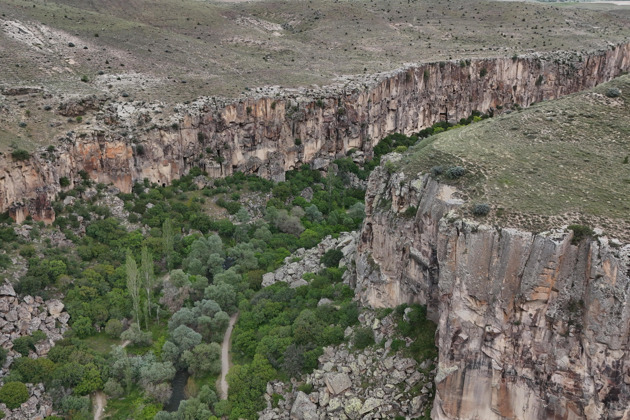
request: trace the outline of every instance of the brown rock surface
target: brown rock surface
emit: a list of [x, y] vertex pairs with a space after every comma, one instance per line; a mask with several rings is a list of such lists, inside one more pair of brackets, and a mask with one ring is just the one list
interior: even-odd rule
[[8, 211], [20, 222], [30, 215], [36, 220], [53, 221], [55, 216], [50, 202], [61, 189], [59, 181], [63, 176], [77, 181], [79, 171], [85, 170], [93, 180], [107, 184], [111, 183], [124, 192], [129, 192], [135, 180], [147, 178], [152, 182], [166, 184], [186, 173], [192, 166], [199, 166], [214, 177], [226, 176], [238, 170], [280, 180], [286, 171], [319, 158], [323, 163], [355, 147], [369, 155], [375, 143], [386, 135], [395, 132], [412, 133], [441, 119], [458, 120], [471, 114], [473, 110], [486, 111], [513, 104], [527, 106], [535, 102], [554, 98], [594, 86], [630, 69], [630, 43], [585, 56], [574, 54], [474, 60], [463, 66], [457, 61], [427, 64], [384, 75], [377, 80], [334, 87], [307, 95], [299, 91], [283, 91], [278, 98], [252, 97], [225, 104], [209, 98], [181, 108], [168, 124], [154, 120], [154, 124], [138, 132], [133, 140], [124, 135], [126, 130], [137, 126], [138, 117], [148, 115], [146, 107], [133, 112], [132, 107], [111, 107], [110, 115], [102, 120], [103, 124], [79, 133], [70, 133], [54, 153], [34, 153], [28, 162], [13, 161], [10, 156], [0, 157], [0, 211]]
[[[358, 247], [356, 292], [363, 302], [376, 306], [392, 306], [413, 301], [427, 305], [429, 316], [438, 323], [439, 368], [436, 378], [437, 392], [432, 414], [433, 419], [627, 419], [630, 415], [630, 388], [624, 380], [630, 370], [630, 316], [629, 291], [630, 245], [612, 246], [606, 237], [573, 245], [571, 231], [559, 230], [537, 234], [506, 228], [496, 228], [461, 219], [456, 212], [460, 204], [453, 189], [426, 177], [407, 181], [402, 174], [388, 175], [382, 166], [371, 175], [366, 196], [366, 218]], [[417, 206], [416, 217], [403, 216], [409, 206]]]

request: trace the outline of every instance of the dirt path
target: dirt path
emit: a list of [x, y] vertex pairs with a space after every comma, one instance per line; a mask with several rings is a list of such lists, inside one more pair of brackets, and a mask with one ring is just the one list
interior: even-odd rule
[[102, 417], [105, 410], [107, 399], [106, 394], [102, 391], [96, 391], [93, 395], [93, 404], [94, 420], [101, 420]]
[[[94, 420], [101, 420], [103, 416], [107, 402], [107, 398], [106, 394], [102, 391], [96, 391], [93, 395], [92, 403], [93, 405]], [[125, 348], [127, 346], [131, 343], [129, 340], [126, 340], [121, 343], [121, 347]]]
[[222, 363], [221, 376], [217, 382], [217, 388], [219, 392], [221, 400], [226, 400], [228, 395], [228, 385], [226, 380], [226, 376], [231, 365], [230, 353], [231, 345], [231, 337], [234, 326], [238, 318], [239, 313], [237, 311], [230, 319], [228, 327], [225, 333], [222, 344], [221, 365]]

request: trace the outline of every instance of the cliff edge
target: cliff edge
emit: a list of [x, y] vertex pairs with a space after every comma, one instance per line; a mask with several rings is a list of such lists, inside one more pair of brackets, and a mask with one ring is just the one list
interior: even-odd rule
[[[495, 190], [494, 179], [517, 173], [522, 168], [505, 157], [499, 172], [488, 162], [463, 153], [468, 149], [452, 144], [453, 135], [463, 140], [477, 132], [500, 132], [501, 120], [493, 120], [435, 136], [420, 143], [406, 155], [391, 154], [370, 177], [366, 199], [366, 220], [362, 229], [356, 263], [357, 272], [356, 291], [362, 302], [379, 308], [414, 302], [427, 305], [429, 315], [438, 325], [439, 367], [435, 382], [437, 391], [432, 413], [433, 419], [626, 419], [630, 417], [630, 359], [629, 336], [630, 248], [626, 232], [627, 215], [615, 210], [626, 206], [625, 198], [604, 201], [608, 207], [572, 208], [573, 200], [518, 211], [519, 202], [511, 194]], [[590, 144], [601, 144], [601, 151], [616, 143], [617, 158], [606, 157], [623, 185], [627, 140], [617, 134], [628, 121], [621, 117], [615, 129], [608, 129], [607, 119], [590, 119], [599, 136], [584, 136], [576, 146], [582, 163], [588, 158]], [[611, 103], [590, 104], [594, 116], [606, 108], [612, 118], [628, 114], [623, 95], [609, 89], [626, 90], [626, 77], [598, 89], [540, 106], [574, 112], [573, 101], [582, 102], [593, 95], [611, 95], [621, 102], [610, 112]], [[576, 224], [558, 225], [534, 232], [525, 229], [526, 221], [549, 211], [565, 212], [567, 221], [574, 215], [576, 223], [592, 223], [592, 229]], [[540, 168], [545, 185], [529, 200], [542, 201], [549, 192], [562, 193], [563, 177], [553, 182], [544, 165]], [[528, 147], [544, 149], [555, 141], [567, 141], [567, 136], [544, 140], [545, 130], [539, 130]], [[536, 107], [503, 117], [510, 125], [536, 114]], [[448, 160], [466, 171], [459, 177], [449, 177]], [[564, 154], [563, 168], [569, 168], [576, 155]], [[498, 209], [521, 217], [502, 218], [496, 215]], [[592, 191], [588, 199], [599, 200], [604, 191]], [[489, 207], [483, 211], [474, 211], [480, 201]], [[596, 182], [601, 174], [594, 170], [589, 178]], [[497, 156], [504, 156], [501, 146], [495, 143]], [[527, 161], [532, 155], [519, 155], [520, 161]], [[578, 113], [574, 117], [576, 123], [585, 118]], [[516, 180], [509, 188], [521, 190]], [[561, 219], [546, 219], [550, 225]], [[440, 148], [443, 141], [451, 149]], [[532, 123], [531, 131], [541, 128]], [[562, 132], [571, 132], [569, 124]]]

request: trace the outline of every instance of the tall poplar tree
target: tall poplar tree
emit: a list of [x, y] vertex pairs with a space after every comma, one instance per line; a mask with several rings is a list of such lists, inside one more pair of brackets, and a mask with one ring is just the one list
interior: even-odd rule
[[130, 250], [127, 250], [127, 253], [125, 266], [127, 278], [127, 286], [129, 294], [132, 300], [134, 314], [136, 322], [139, 324], [139, 294], [140, 288], [137, 264]]

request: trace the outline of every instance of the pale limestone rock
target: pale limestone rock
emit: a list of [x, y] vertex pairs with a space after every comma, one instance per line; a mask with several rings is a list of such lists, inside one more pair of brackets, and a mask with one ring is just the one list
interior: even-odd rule
[[298, 420], [319, 420], [319, 416], [317, 415], [316, 406], [309, 398], [304, 392], [298, 391], [295, 401], [291, 409], [291, 418]]
[[[630, 334], [630, 278], [630, 245], [610, 245], [608, 241], [585, 241], [578, 246], [571, 244], [571, 233], [563, 229], [536, 234], [509, 228], [500, 229], [461, 219], [457, 210], [462, 204], [455, 190], [421, 174], [412, 182], [378, 167], [370, 177], [366, 194], [366, 216], [357, 250], [356, 294], [363, 303], [377, 307], [393, 307], [403, 303], [416, 302], [427, 306], [428, 317], [438, 323], [439, 364], [436, 379], [436, 395], [431, 418], [438, 420], [564, 417], [594, 419], [630, 417], [630, 388], [621, 384], [630, 362], [630, 350], [627, 338]], [[416, 367], [396, 365], [383, 389], [388, 394], [396, 392], [394, 384], [409, 380], [409, 385], [417, 378], [406, 376]], [[411, 205], [418, 209], [414, 218], [399, 216]], [[378, 205], [383, 199], [392, 204], [387, 208]], [[431, 389], [427, 383], [421, 390], [427, 395]]]
[[47, 302], [47, 307], [50, 314], [53, 318], [58, 318], [61, 314], [64, 308], [64, 304], [61, 301], [54, 299]]
[[329, 391], [333, 395], [339, 395], [344, 391], [351, 387], [352, 383], [348, 374], [344, 373], [330, 373], [326, 375], [325, 381]]

